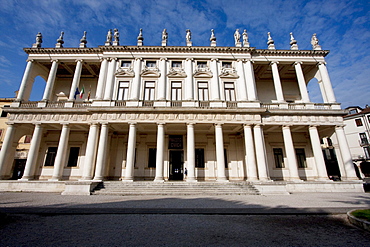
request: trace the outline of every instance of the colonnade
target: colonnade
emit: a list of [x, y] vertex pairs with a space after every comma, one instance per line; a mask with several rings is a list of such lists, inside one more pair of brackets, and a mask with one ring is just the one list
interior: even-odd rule
[[[239, 78], [236, 82], [237, 90], [237, 101], [254, 101], [258, 100], [255, 80], [254, 75], [253, 61], [249, 59], [237, 59], [235, 62]], [[102, 58], [95, 96], [95, 100], [111, 100], [115, 98], [113, 94], [115, 86], [116, 77], [115, 72], [119, 66], [117, 58]], [[319, 83], [323, 98], [325, 103], [335, 103], [336, 101], [325, 62], [319, 62], [318, 66], [320, 77]], [[221, 86], [219, 77], [220, 73], [220, 60], [213, 58], [209, 63], [212, 76], [210, 80], [210, 100], [217, 101], [221, 99]], [[193, 72], [196, 64], [193, 58], [186, 58], [184, 62], [184, 70], [187, 75], [184, 81], [184, 87], [185, 91], [184, 100], [195, 100], [195, 93]], [[140, 100], [141, 83], [142, 79], [141, 74], [143, 61], [142, 57], [133, 59], [133, 67], [134, 75], [131, 86], [129, 100]], [[18, 102], [29, 98], [30, 92], [31, 75], [36, 63], [34, 60], [28, 60], [17, 98]], [[165, 58], [159, 59], [160, 76], [157, 86], [156, 100], [166, 100], [167, 70], [169, 61]], [[270, 64], [272, 71], [276, 102], [285, 102], [278, 67], [279, 61], [272, 61]], [[302, 102], [307, 103], [310, 101], [302, 68], [302, 62], [295, 62], [293, 65], [295, 69], [297, 80]], [[47, 101], [51, 99], [56, 77], [59, 60], [52, 60], [52, 62], [42, 100]], [[86, 61], [80, 59], [76, 61], [76, 66], [71, 84], [68, 100], [73, 102], [75, 94], [80, 82], [82, 67]]]
[[[106, 122], [90, 124], [86, 147], [85, 158], [81, 180], [104, 180], [109, 146], [108, 138], [110, 123]], [[267, 159], [265, 140], [263, 130], [263, 125], [259, 124], [254, 125], [244, 124], [245, 157], [246, 171], [248, 181], [270, 181], [269, 166]], [[36, 123], [35, 125], [29, 153], [22, 180], [30, 180], [34, 178], [41, 141], [42, 134], [45, 130], [44, 124]], [[57, 181], [62, 179], [63, 171], [66, 161], [67, 150], [71, 126], [67, 123], [61, 123], [61, 132], [51, 181]], [[129, 123], [126, 163], [125, 172], [122, 176], [123, 181], [134, 181], [134, 169], [136, 142], [137, 128], [138, 123], [134, 122]], [[283, 139], [288, 163], [287, 167], [289, 171], [289, 180], [295, 181], [299, 181], [298, 168], [290, 126], [285, 125], [280, 127], [282, 128]], [[316, 167], [318, 180], [328, 180], [317, 127], [313, 125], [308, 127], [309, 134]], [[344, 168], [341, 172], [343, 179], [356, 179], [348, 146], [342, 126], [336, 126], [335, 131], [339, 144], [340, 155], [342, 157]], [[223, 124], [215, 124], [215, 137], [216, 165], [217, 170], [216, 177], [217, 181], [227, 181], [225, 170], [224, 145], [223, 135]], [[157, 151], [155, 176], [154, 181], [159, 182], [164, 182], [165, 123], [161, 122], [157, 124]], [[195, 170], [195, 123], [187, 123], [187, 166], [188, 174], [187, 181], [197, 181]], [[18, 127], [14, 124], [10, 124], [6, 133], [3, 146], [0, 155], [0, 177], [5, 177], [6, 167], [15, 155], [10, 152], [12, 146], [15, 132]]]

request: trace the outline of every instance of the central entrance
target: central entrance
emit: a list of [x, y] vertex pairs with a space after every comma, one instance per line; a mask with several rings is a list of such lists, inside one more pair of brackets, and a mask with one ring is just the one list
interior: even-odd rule
[[184, 154], [183, 150], [170, 150], [169, 168], [170, 170], [169, 179], [172, 180], [183, 180], [183, 172]]

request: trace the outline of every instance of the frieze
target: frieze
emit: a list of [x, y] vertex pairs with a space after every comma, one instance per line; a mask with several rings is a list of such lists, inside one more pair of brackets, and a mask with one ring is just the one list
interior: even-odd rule
[[344, 122], [342, 121], [344, 120], [340, 117], [332, 116], [304, 116], [306, 115], [300, 116], [291, 116], [283, 115], [285, 116], [278, 115], [276, 116], [263, 116], [262, 121], [262, 123], [274, 124], [302, 124], [307, 125], [312, 124], [331, 125]]

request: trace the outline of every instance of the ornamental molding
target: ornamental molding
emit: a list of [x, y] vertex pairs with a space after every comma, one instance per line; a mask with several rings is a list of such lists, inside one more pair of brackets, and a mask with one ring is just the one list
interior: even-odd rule
[[198, 68], [196, 69], [194, 75], [193, 73], [193, 77], [198, 78], [212, 78], [213, 76], [213, 75], [209, 68], [208, 67], [206, 68]]
[[184, 70], [185, 69], [180, 68], [182, 69], [177, 69], [171, 68], [168, 74], [166, 75], [170, 78], [186, 78], [187, 76]]
[[236, 70], [233, 68], [231, 69], [222, 69], [220, 74], [219, 77], [222, 78], [238, 79], [239, 77]]
[[158, 68], [157, 67], [153, 67], [155, 68], [145, 66], [141, 73], [141, 76], [146, 77], [158, 77], [158, 79], [161, 75], [161, 73], [160, 73]]
[[134, 77], [135, 75], [134, 70], [133, 72], [132, 68], [124, 69], [121, 68], [119, 69], [115, 72], [115, 75], [118, 77]]

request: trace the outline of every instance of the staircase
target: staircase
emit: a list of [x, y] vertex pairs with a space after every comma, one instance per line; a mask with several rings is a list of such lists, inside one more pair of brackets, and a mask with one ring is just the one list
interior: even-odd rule
[[217, 182], [203, 182], [189, 183], [181, 181], [182, 182], [166, 182], [162, 183], [141, 181], [133, 182], [111, 181], [103, 181], [97, 186], [92, 193], [94, 195], [115, 195], [130, 196], [143, 195], [258, 195], [259, 192], [253, 185], [246, 182], [229, 182], [225, 183]]

